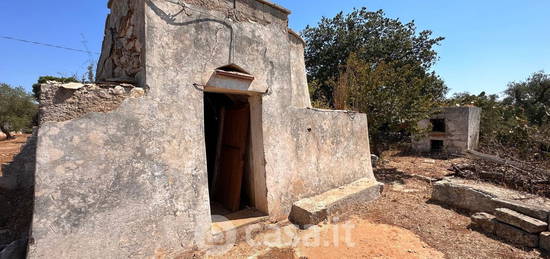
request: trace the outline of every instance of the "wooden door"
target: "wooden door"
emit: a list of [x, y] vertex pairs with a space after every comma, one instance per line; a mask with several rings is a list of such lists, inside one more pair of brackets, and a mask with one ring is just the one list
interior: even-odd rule
[[250, 109], [248, 105], [226, 109], [222, 131], [221, 150], [219, 160], [219, 174], [217, 178], [215, 198], [226, 208], [231, 211], [236, 211], [239, 209], [242, 183], [245, 163], [245, 155], [249, 131]]

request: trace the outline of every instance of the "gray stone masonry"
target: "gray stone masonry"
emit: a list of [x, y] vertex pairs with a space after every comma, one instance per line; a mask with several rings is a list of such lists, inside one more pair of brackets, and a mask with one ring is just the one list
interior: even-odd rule
[[118, 108], [125, 99], [144, 97], [145, 91], [141, 88], [137, 88], [130, 84], [105, 83], [97, 84], [83, 84], [75, 83], [63, 84], [56, 82], [49, 82], [46, 84], [41, 85], [40, 100], [40, 123], [51, 122], [61, 122], [79, 118], [92, 112], [109, 112]]
[[457, 208], [466, 209], [473, 212], [491, 212], [495, 209], [495, 205], [493, 201], [494, 195], [460, 183], [452, 180], [453, 179], [446, 179], [435, 183], [434, 182], [432, 194], [432, 200], [434, 200]]
[[534, 218], [530, 217], [509, 209], [503, 208], [496, 208], [496, 216], [497, 220], [511, 225], [519, 228], [527, 232], [532, 233], [539, 233], [544, 231], [548, 229], [548, 225], [547, 223]]
[[485, 212], [494, 214], [496, 208], [507, 208], [536, 219], [546, 222], [550, 211], [550, 200], [536, 195], [520, 192], [504, 188], [490, 184], [455, 178], [446, 178], [433, 184], [432, 200], [457, 208], [468, 210], [473, 213], [480, 212]]
[[497, 207], [506, 208], [510, 209], [529, 216], [543, 221], [547, 220], [549, 216], [549, 208], [544, 208], [537, 206], [514, 201], [507, 200], [495, 198], [493, 201]]
[[532, 234], [510, 225], [500, 222], [496, 222], [495, 229], [495, 235], [505, 240], [514, 244], [523, 246], [531, 248], [535, 248], [539, 246], [539, 234]]
[[475, 227], [486, 233], [495, 234], [496, 217], [493, 215], [487, 213], [481, 212], [477, 213], [476, 213], [471, 216], [472, 224]]

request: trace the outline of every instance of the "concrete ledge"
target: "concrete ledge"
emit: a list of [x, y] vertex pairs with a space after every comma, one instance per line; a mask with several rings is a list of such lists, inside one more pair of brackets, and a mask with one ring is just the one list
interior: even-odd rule
[[305, 227], [317, 224], [327, 219], [332, 215], [344, 212], [357, 205], [375, 200], [379, 197], [382, 190], [383, 184], [367, 178], [363, 178], [350, 184], [334, 189], [313, 197], [303, 199], [293, 204], [289, 218], [292, 223]]

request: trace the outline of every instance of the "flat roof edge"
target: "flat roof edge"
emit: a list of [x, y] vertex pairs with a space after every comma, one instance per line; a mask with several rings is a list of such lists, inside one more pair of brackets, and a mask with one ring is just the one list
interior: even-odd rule
[[272, 1], [264, 0], [255, 0], [257, 1], [264, 4], [269, 6], [282, 12], [288, 15], [292, 13], [290, 10], [285, 8], [281, 6], [271, 2]]

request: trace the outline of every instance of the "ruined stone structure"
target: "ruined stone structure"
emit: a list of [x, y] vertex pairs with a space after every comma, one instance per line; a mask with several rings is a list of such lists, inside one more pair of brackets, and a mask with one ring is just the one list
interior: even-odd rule
[[303, 40], [288, 28], [288, 10], [263, 0], [111, 0], [102, 53], [97, 70], [99, 84], [74, 87], [51, 84], [42, 85], [44, 98], [41, 103], [42, 122], [38, 135], [35, 204], [30, 258], [150, 258], [155, 255], [169, 257], [190, 249], [201, 249], [200, 239], [210, 234], [213, 214], [223, 215], [230, 219], [239, 215], [260, 215], [259, 219], [275, 221], [287, 218], [294, 202], [366, 178], [378, 187], [371, 168], [366, 115], [352, 112], [311, 109], [305, 70]]
[[420, 136], [414, 139], [412, 146], [414, 150], [421, 152], [437, 152], [444, 151], [454, 153], [461, 153], [467, 150], [474, 150], [478, 148], [479, 138], [481, 108], [468, 106], [462, 107], [444, 107], [441, 113], [434, 116], [428, 120], [423, 120], [419, 122], [419, 127], [428, 131], [427, 136]]

